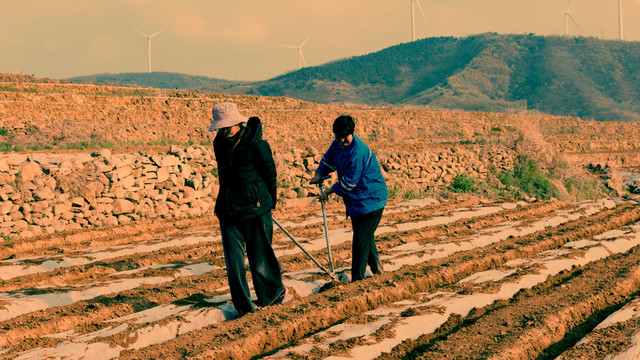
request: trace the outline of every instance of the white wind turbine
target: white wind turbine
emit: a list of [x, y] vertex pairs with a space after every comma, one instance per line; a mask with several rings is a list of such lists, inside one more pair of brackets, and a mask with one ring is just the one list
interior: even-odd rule
[[148, 35], [143, 32], [135, 27], [132, 28], [147, 38], [148, 46], [148, 70], [149, 74], [151, 71], [151, 38], [166, 30], [166, 29], [161, 30], [151, 35]]
[[307, 65], [302, 50], [302, 48], [309, 39], [312, 36], [310, 35], [298, 46], [289, 45], [285, 44], [281, 44], [281, 46], [287, 47], [289, 48], [296, 49], [298, 53], [298, 69], [301, 69], [302, 67]]
[[619, 40], [623, 40], [624, 39], [623, 30], [623, 25], [622, 6], [622, 0], [618, 0], [618, 4], [619, 30]]
[[414, 3], [417, 5], [425, 21], [426, 24], [427, 20], [427, 19], [421, 6], [419, 0], [410, 0], [411, 6], [411, 31], [412, 41], [415, 41], [415, 28], [414, 11]]
[[[619, 40], [624, 40], [623, 25], [623, 15], [622, 4], [622, 0], [618, 0], [618, 6], [619, 34]], [[639, 4], [640, 4], [640, 0], [634, 0]]]
[[[624, 33], [622, 25], [622, 0], [618, 0], [618, 30], [619, 38], [620, 40], [624, 40]], [[637, 3], [640, 4], [640, 0], [636, 0]]]
[[565, 19], [565, 36], [568, 36], [569, 33], [568, 28], [568, 20], [571, 19], [575, 25], [579, 28], [580, 28], [576, 21], [575, 20], [572, 16], [570, 12], [570, 0], [569, 0], [567, 6], [566, 10], [560, 14], [563, 14]]

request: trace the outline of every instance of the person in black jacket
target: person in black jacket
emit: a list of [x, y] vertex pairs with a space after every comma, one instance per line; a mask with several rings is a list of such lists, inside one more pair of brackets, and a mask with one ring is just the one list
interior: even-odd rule
[[262, 137], [262, 124], [258, 117], [246, 117], [241, 115], [235, 103], [225, 102], [214, 106], [212, 110], [213, 119], [209, 131], [218, 131], [213, 143], [217, 163], [220, 187], [215, 206], [215, 213], [219, 220], [228, 278], [232, 301], [240, 316], [258, 309], [252, 300], [246, 277], [244, 254], [246, 249], [258, 306], [262, 307], [283, 302], [287, 291], [282, 281], [280, 266], [272, 248], [273, 226], [271, 210], [275, 208], [277, 199], [276, 170], [270, 146]]

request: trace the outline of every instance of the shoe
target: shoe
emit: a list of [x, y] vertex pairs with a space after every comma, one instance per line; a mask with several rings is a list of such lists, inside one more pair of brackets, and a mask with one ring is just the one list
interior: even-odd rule
[[275, 305], [282, 305], [285, 300], [286, 296], [288, 292], [288, 291], [285, 285], [283, 292], [273, 303]]

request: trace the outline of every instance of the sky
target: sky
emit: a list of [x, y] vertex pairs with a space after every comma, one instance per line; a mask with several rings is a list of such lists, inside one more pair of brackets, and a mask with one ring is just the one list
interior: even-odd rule
[[[395, 45], [411, 41], [411, 0], [112, 0], [0, 0], [0, 72], [25, 74], [55, 79], [103, 73], [149, 72], [148, 39], [133, 28], [150, 35], [160, 32], [151, 39], [151, 71], [173, 72], [232, 80], [264, 80], [298, 69], [298, 50], [281, 45], [297, 46], [308, 38], [302, 49], [307, 66], [317, 66], [336, 60], [371, 53]], [[488, 32], [511, 34], [564, 35], [567, 0], [419, 0], [426, 18], [415, 8], [415, 31], [417, 39], [445, 36], [461, 37]], [[618, 40], [618, 0], [571, 0], [569, 10], [577, 25], [569, 20], [569, 35], [588, 36]], [[623, 33], [625, 41], [640, 41], [640, 0], [621, 0], [623, 11]]]

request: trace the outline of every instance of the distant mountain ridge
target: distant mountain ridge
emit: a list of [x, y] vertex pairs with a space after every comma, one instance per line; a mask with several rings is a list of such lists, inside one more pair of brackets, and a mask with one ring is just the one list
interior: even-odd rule
[[206, 86], [214, 84], [229, 82], [230, 81], [202, 76], [165, 72], [153, 72], [149, 73], [110, 73], [73, 77], [66, 80], [78, 82], [89, 82], [119, 84], [134, 85], [166, 89], [188, 89]]
[[557, 115], [575, 116], [601, 121], [640, 121], [640, 42], [619, 41], [580, 37], [540, 36], [532, 34], [512, 35], [487, 33], [466, 37], [435, 37], [397, 45], [369, 54], [331, 62], [323, 65], [305, 68], [264, 81], [244, 82], [218, 81], [194, 87], [175, 86], [179, 88], [247, 95], [283, 96], [321, 103], [347, 102], [374, 105], [418, 105], [475, 111], [506, 112], [532, 110]]

